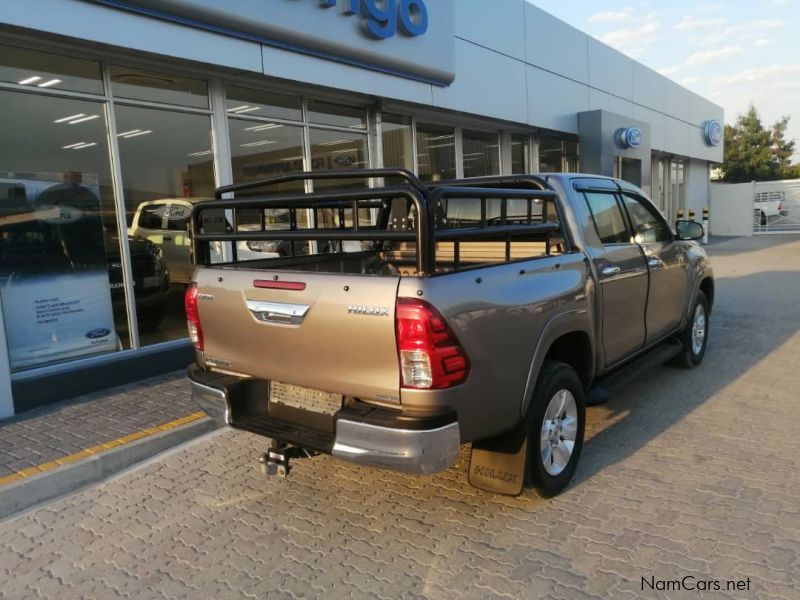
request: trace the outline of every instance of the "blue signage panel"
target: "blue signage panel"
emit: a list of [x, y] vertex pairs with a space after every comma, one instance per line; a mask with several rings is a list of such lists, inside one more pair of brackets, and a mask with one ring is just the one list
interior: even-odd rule
[[453, 0], [88, 0], [101, 4], [265, 44], [441, 86], [449, 85], [455, 79], [455, 47], [453, 17]]
[[618, 143], [624, 148], [638, 148], [641, 146], [643, 139], [643, 133], [641, 129], [637, 127], [628, 127], [618, 131]]

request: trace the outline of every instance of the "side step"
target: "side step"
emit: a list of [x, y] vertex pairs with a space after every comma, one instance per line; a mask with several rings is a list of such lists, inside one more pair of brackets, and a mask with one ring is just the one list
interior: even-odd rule
[[630, 362], [623, 365], [609, 375], [600, 380], [590, 391], [586, 396], [585, 405], [590, 406], [599, 405], [609, 400], [612, 395], [627, 386], [651, 369], [667, 362], [679, 354], [683, 349], [682, 344], [676, 340], [670, 340], [656, 347]]

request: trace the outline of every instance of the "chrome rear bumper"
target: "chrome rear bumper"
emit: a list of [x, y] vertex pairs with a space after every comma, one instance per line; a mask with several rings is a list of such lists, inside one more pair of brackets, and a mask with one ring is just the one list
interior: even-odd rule
[[[411, 473], [428, 474], [447, 469], [455, 463], [460, 450], [460, 429], [454, 415], [443, 423], [442, 415], [433, 418], [405, 419], [405, 427], [387, 426], [386, 412], [376, 409], [375, 415], [358, 413], [345, 408], [335, 415], [335, 434], [314, 448], [338, 458], [359, 464]], [[246, 419], [239, 420], [236, 405], [237, 388], [228, 376], [222, 384], [219, 377], [204, 377], [205, 372], [192, 367], [189, 374], [193, 399], [204, 412], [221, 424], [226, 424], [264, 435], [265, 424], [269, 428], [270, 418], [267, 414], [259, 417], [261, 427], [257, 430], [249, 428]], [[292, 434], [282, 434], [281, 441], [297, 445], [304, 445], [302, 439], [291, 439]], [[275, 422], [277, 431], [285, 423]]]

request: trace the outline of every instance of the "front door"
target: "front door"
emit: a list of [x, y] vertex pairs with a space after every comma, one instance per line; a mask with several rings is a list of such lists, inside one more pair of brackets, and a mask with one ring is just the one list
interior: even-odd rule
[[689, 271], [685, 244], [675, 240], [669, 226], [664, 218], [646, 198], [626, 191], [623, 195], [625, 207], [630, 218], [634, 239], [641, 247], [646, 258], [650, 276], [648, 305], [646, 314], [647, 344], [655, 341], [676, 329], [679, 325], [686, 306], [685, 302], [688, 297]]
[[646, 339], [645, 315], [648, 287], [648, 269], [641, 247], [631, 241], [631, 236], [624, 218], [619, 194], [611, 192], [585, 192], [585, 197], [589, 206], [596, 231], [601, 245], [601, 250], [592, 252], [599, 278], [602, 310], [602, 336], [606, 367], [611, 366], [642, 348]]

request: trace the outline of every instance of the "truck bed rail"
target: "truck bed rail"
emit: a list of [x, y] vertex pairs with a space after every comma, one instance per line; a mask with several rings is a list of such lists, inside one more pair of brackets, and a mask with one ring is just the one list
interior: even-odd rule
[[[375, 242], [375, 248], [386, 242], [410, 242], [416, 245], [416, 268], [419, 275], [427, 276], [436, 273], [436, 242], [454, 242], [458, 268], [459, 243], [469, 241], [506, 241], [506, 260], [510, 260], [512, 240], [521, 238], [545, 240], [549, 252], [551, 238], [566, 240], [557, 194], [539, 177], [491, 177], [440, 182], [427, 186], [411, 173], [402, 169], [364, 169], [289, 174], [258, 181], [221, 187], [216, 190], [215, 199], [194, 205], [190, 221], [193, 261], [206, 266], [210, 263], [209, 244], [213, 242], [232, 243], [230, 251], [232, 262], [237, 262], [237, 242], [289, 241], [294, 254], [295, 242]], [[400, 178], [404, 184], [369, 188], [352, 188], [290, 194], [235, 196], [240, 192], [296, 181], [384, 179]], [[480, 217], [474, 220], [475, 226], [449, 226], [446, 209], [450, 202], [458, 203], [480, 200]], [[267, 228], [265, 210], [285, 210], [286, 220], [277, 228]], [[526, 210], [523, 215], [509, 216], [509, 201], [526, 201]], [[241, 216], [249, 211], [258, 211], [260, 223], [243, 226]], [[500, 201], [499, 217], [488, 218], [488, 201]], [[359, 222], [362, 210], [370, 210], [374, 223], [365, 226]], [[321, 216], [322, 211], [330, 211], [339, 224], [331, 228]], [[307, 210], [301, 227], [297, 211]], [[534, 214], [534, 204], [542, 204], [540, 213]], [[210, 215], [216, 218], [216, 227], [211, 225], [213, 218], [203, 219]], [[549, 210], [551, 204], [556, 208], [551, 215]]]

